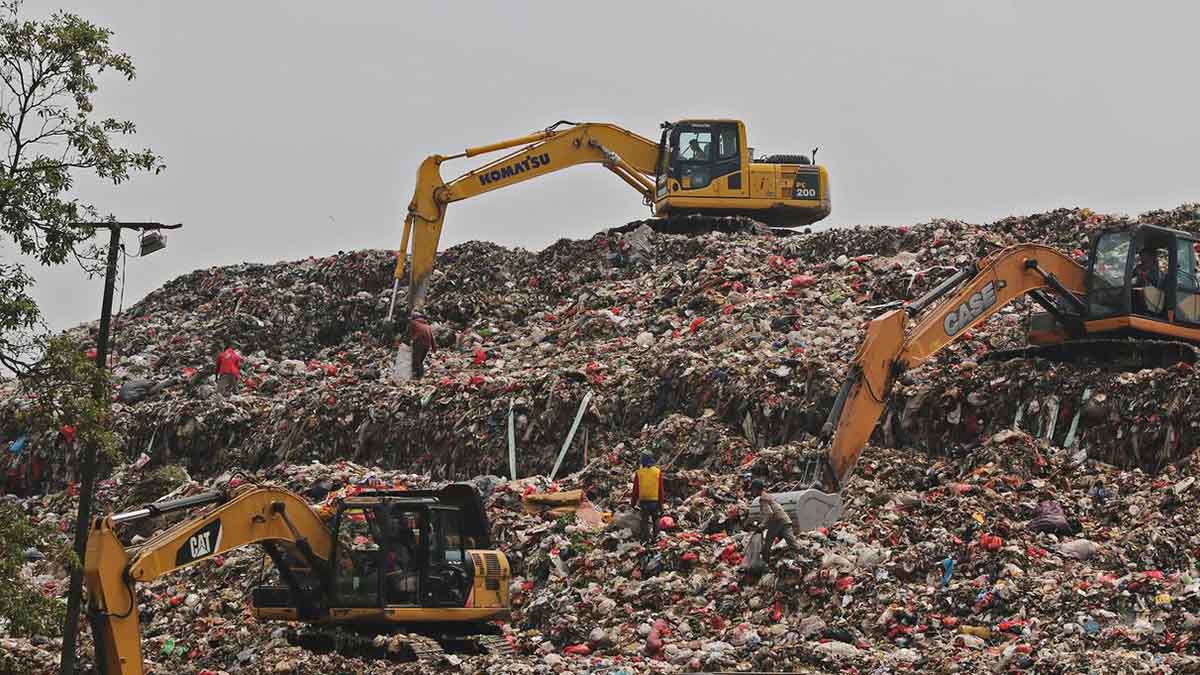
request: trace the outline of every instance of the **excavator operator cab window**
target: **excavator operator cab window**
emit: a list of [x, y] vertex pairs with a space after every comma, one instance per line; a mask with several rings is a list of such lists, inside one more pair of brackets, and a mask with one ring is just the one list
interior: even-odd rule
[[1099, 318], [1112, 315], [1129, 313], [1130, 295], [1126, 285], [1127, 273], [1130, 264], [1130, 253], [1132, 238], [1131, 232], [1110, 232], [1100, 235], [1095, 244], [1095, 253], [1091, 258], [1092, 270], [1088, 277], [1087, 301], [1089, 318]]
[[443, 606], [460, 607], [464, 605], [474, 576], [465, 550], [461, 524], [461, 512], [455, 507], [432, 507], [429, 512], [432, 528], [428, 553], [427, 581], [424, 606]]
[[389, 533], [384, 560], [385, 590], [387, 604], [415, 606], [419, 604], [419, 596], [421, 544], [428, 539], [422, 532], [420, 511], [397, 504], [388, 508]]
[[718, 177], [737, 172], [740, 168], [740, 144], [738, 126], [732, 123], [682, 123], [672, 128], [669, 142], [670, 152], [669, 175], [678, 181], [682, 190], [692, 190], [706, 188]]
[[1196, 247], [1200, 245], [1196, 240], [1180, 238], [1176, 240], [1176, 299], [1175, 316], [1176, 320], [1182, 323], [1200, 323], [1200, 282], [1197, 278], [1197, 252]]
[[713, 129], [712, 125], [702, 125], [691, 124], [677, 126], [672, 130], [670, 142], [672, 174], [683, 190], [701, 189], [708, 186], [714, 176], [712, 169], [712, 154], [715, 150]]
[[339, 513], [336, 528], [337, 546], [334, 553], [335, 587], [338, 605], [348, 607], [374, 607], [379, 605], [379, 575], [383, 563], [380, 543], [382, 538], [376, 513], [372, 509], [361, 507], [343, 508]]

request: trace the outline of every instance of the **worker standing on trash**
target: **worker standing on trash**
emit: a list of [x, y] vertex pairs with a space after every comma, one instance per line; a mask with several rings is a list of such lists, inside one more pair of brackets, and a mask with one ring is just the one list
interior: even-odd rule
[[412, 346], [412, 375], [414, 379], [422, 379], [424, 372], [424, 361], [429, 352], [437, 351], [432, 329], [423, 314], [415, 313], [409, 323], [409, 329]]
[[227, 395], [231, 393], [236, 393], [240, 377], [240, 365], [242, 358], [231, 344], [218, 355], [216, 362], [217, 384], [217, 390], [220, 395]]
[[641, 511], [641, 530], [644, 543], [652, 543], [658, 540], [660, 527], [661, 505], [664, 494], [662, 472], [655, 464], [653, 454], [643, 453], [641, 460], [642, 467], [634, 472], [630, 503]]
[[793, 523], [787, 513], [771, 495], [764, 491], [764, 485], [761, 479], [755, 479], [751, 482], [750, 489], [751, 496], [759, 498], [759, 522], [765, 522], [766, 531], [764, 537], [762, 553], [764, 563], [769, 560], [771, 550], [775, 542], [782, 537], [793, 550], [799, 550], [800, 546], [796, 539]]

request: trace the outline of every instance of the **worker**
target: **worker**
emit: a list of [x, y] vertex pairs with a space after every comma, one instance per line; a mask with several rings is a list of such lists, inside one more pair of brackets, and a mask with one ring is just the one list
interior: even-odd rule
[[421, 379], [424, 374], [424, 362], [429, 352], [436, 351], [436, 344], [432, 330], [424, 315], [415, 312], [410, 323], [410, 335], [412, 350], [412, 374], [414, 379]]
[[1142, 287], [1151, 286], [1160, 288], [1162, 281], [1162, 274], [1157, 257], [1157, 250], [1147, 247], [1139, 251], [1139, 261], [1134, 269], [1134, 285]]
[[217, 384], [217, 390], [219, 394], [224, 395], [231, 393], [236, 393], [240, 377], [240, 365], [242, 358], [231, 344], [218, 355], [216, 362]]
[[1158, 261], [1157, 251], [1147, 246], [1139, 250], [1138, 261], [1133, 270], [1132, 286], [1136, 289], [1133, 295], [1133, 308], [1134, 312], [1152, 316], [1160, 314], [1163, 309], [1163, 294], [1161, 289], [1163, 277]]
[[796, 539], [793, 523], [787, 513], [771, 495], [764, 491], [764, 485], [761, 479], [755, 479], [751, 482], [750, 489], [751, 496], [759, 499], [760, 510], [759, 512], [760, 522], [765, 521], [766, 531], [764, 537], [762, 553], [764, 563], [768, 561], [772, 547], [781, 536], [793, 550], [800, 550], [800, 546]]
[[641, 460], [641, 467], [634, 472], [630, 503], [641, 511], [641, 530], [644, 543], [652, 543], [658, 539], [660, 526], [659, 521], [661, 514], [661, 503], [665, 493], [663, 487], [662, 472], [655, 464], [655, 459], [651, 453], [643, 453]]
[[707, 153], [696, 138], [692, 138], [689, 142], [688, 146], [690, 153], [689, 159], [695, 161], [703, 161], [707, 159]]

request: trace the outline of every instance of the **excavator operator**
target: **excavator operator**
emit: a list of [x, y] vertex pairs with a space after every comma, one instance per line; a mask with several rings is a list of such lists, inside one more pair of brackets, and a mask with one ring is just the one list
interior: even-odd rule
[[1159, 264], [1157, 250], [1147, 245], [1139, 251], [1139, 262], [1135, 265], [1132, 283], [1134, 288], [1134, 310], [1150, 316], [1158, 315], [1162, 312], [1164, 304], [1164, 297], [1162, 289], [1163, 274]]
[[707, 154], [705, 149], [701, 145], [697, 139], [693, 138], [689, 142], [688, 148], [691, 156], [688, 159], [695, 161], [703, 161], [707, 160]]
[[1139, 253], [1139, 261], [1135, 267], [1135, 285], [1140, 286], [1149, 286], [1160, 287], [1162, 280], [1162, 274], [1157, 257], [1157, 250], [1149, 247], [1145, 247]]
[[391, 533], [387, 558], [387, 590], [389, 602], [393, 604], [411, 604], [417, 601], [416, 591], [417, 587], [419, 544], [413, 533], [416, 528], [415, 514], [406, 511], [398, 505], [393, 507], [390, 519], [390, 527]]

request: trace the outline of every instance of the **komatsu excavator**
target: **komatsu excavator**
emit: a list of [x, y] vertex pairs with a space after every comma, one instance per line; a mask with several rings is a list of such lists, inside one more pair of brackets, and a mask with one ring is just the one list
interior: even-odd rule
[[[811, 224], [828, 216], [831, 209], [828, 174], [824, 167], [812, 163], [816, 155], [773, 155], [753, 159], [743, 122], [729, 119], [690, 119], [664, 124], [658, 143], [613, 124], [560, 122], [533, 134], [467, 149], [458, 154], [428, 156], [418, 168], [414, 194], [408, 208], [396, 264], [392, 302], [387, 318], [392, 316], [411, 241], [411, 263], [409, 283], [409, 311], [423, 308], [448, 204], [516, 184], [582, 163], [599, 163], [638, 192], [657, 217], [672, 218], [679, 216], [746, 216], [770, 226], [789, 227]], [[446, 182], [439, 171], [447, 160], [473, 157], [511, 149], [508, 154]], [[671, 229], [706, 229], [710, 223], [703, 218], [692, 218]]]
[[[244, 484], [230, 491], [211, 491], [176, 500], [155, 502], [135, 511], [96, 517], [88, 534], [84, 572], [98, 670], [105, 675], [141, 675], [143, 668], [136, 586], [249, 544], [261, 545], [283, 584], [259, 586], [253, 590], [252, 611], [258, 619], [306, 622], [317, 626], [295, 638], [298, 643], [314, 649], [362, 648], [396, 658], [426, 660], [440, 654], [442, 643], [470, 651], [506, 653], [510, 648], [487, 622], [508, 617], [510, 565], [502, 552], [491, 549], [487, 519], [478, 494], [471, 485], [453, 484], [436, 491], [366, 491], [336, 500], [326, 514], [314, 509], [300, 495], [275, 487]], [[202, 506], [207, 508], [130, 549], [116, 536], [116, 528], [131, 521]]]
[[822, 460], [808, 468], [805, 478], [813, 487], [787, 494], [783, 501], [801, 530], [813, 529], [834, 523], [842, 514], [841, 488], [849, 478], [884, 409], [893, 383], [904, 370], [915, 368], [1014, 301], [1028, 295], [1046, 311], [1031, 315], [1026, 338], [1031, 346], [993, 356], [1035, 356], [1064, 361], [1094, 361], [1108, 367], [1148, 367], [1195, 361], [1200, 337], [1200, 283], [1197, 279], [1197, 235], [1148, 224], [1100, 232], [1092, 238], [1087, 268], [1053, 248], [1034, 244], [1013, 245], [951, 275], [921, 298], [872, 319], [829, 414], [822, 433], [831, 442]]

